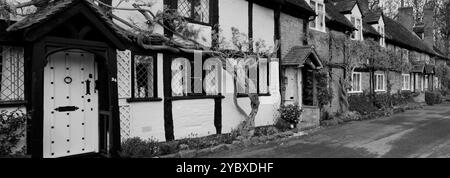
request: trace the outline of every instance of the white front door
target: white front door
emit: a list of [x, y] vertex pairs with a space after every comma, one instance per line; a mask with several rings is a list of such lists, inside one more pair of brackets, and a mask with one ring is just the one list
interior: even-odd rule
[[44, 158], [55, 158], [82, 154], [99, 152], [98, 93], [96, 89], [96, 82], [98, 75], [97, 66], [93, 54], [77, 50], [56, 52], [48, 57], [48, 62], [44, 71], [44, 123], [43, 154]]

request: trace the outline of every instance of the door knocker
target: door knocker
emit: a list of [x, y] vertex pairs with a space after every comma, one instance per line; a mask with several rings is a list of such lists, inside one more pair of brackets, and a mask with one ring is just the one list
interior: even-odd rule
[[68, 84], [72, 83], [72, 81], [73, 81], [71, 77], [66, 77], [64, 80], [65, 83]]

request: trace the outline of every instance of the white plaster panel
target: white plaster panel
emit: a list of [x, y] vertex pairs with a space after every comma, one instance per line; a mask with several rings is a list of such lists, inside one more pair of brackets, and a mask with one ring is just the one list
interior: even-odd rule
[[219, 6], [220, 10], [219, 13], [219, 22], [221, 30], [222, 30], [221, 35], [226, 41], [223, 47], [229, 49], [234, 49], [234, 48], [231, 42], [232, 34], [231, 28], [234, 27], [238, 29], [242, 33], [248, 34], [248, 2], [243, 0], [219, 0]]
[[206, 99], [204, 100], [189, 100], [173, 101], [172, 106], [173, 117], [174, 129], [174, 134], [176, 139], [180, 139], [185, 138], [192, 136], [200, 137], [214, 134], [216, 133], [216, 129], [214, 125], [214, 107], [215, 103], [213, 99]]
[[[265, 44], [267, 48], [265, 49], [269, 49], [273, 48], [274, 44], [275, 26], [274, 10], [254, 4], [253, 7], [253, 38], [256, 43], [259, 40], [264, 40]], [[302, 29], [298, 29], [299, 31]]]

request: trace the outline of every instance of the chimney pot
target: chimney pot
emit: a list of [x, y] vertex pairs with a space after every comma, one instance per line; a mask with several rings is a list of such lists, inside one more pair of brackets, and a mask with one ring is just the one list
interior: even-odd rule
[[414, 24], [415, 24], [413, 15], [414, 11], [413, 12], [413, 7], [403, 7], [398, 9], [398, 19], [399, 23], [400, 23], [406, 28], [411, 31], [413, 31]]
[[424, 11], [424, 15], [423, 19], [424, 25], [424, 39], [425, 43], [431, 47], [434, 46], [434, 26], [433, 22], [434, 14], [434, 9], [430, 8], [426, 8], [422, 11]]

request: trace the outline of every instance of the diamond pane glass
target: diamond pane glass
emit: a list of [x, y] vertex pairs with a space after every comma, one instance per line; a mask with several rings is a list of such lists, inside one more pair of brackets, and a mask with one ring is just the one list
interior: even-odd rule
[[134, 65], [135, 71], [135, 98], [150, 98], [155, 97], [154, 94], [154, 89], [155, 91], [154, 84], [154, 58], [151, 56], [135, 56], [135, 67]]
[[0, 54], [1, 68], [1, 76], [0, 82], [1, 80], [0, 91], [1, 91], [0, 98], [1, 101], [17, 101], [24, 100], [24, 49], [20, 47], [0, 46], [1, 56]]
[[179, 14], [182, 16], [193, 19], [194, 20], [200, 22], [209, 23], [209, 0], [179, 0], [177, 9]]

